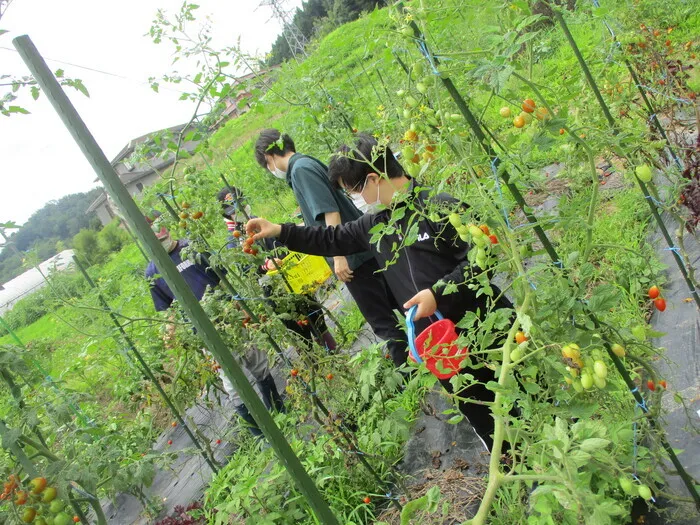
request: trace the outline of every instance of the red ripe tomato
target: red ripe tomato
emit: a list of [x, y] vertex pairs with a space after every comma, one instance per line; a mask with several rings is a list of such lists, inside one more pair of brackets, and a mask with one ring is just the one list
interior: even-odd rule
[[335, 377], [334, 376], [332, 373], [328, 373], [330, 374], [327, 374], [326, 379], [330, 381], [331, 380]]
[[372, 499], [368, 496], [366, 496], [363, 498], [363, 502], [366, 504], [370, 504], [371, 500]]
[[79, 515], [78, 517], [77, 515], [73, 517], [73, 522], [75, 523], [79, 523], [80, 521]]
[[486, 236], [490, 235], [490, 231], [487, 225], [485, 224], [481, 225], [479, 227]]
[[647, 388], [651, 391], [655, 391], [655, 385], [653, 381], [652, 380], [648, 380], [647, 383]]
[[258, 250], [254, 248], [252, 249], [251, 249], [249, 253], [254, 256], [258, 254]]
[[490, 242], [493, 244], [498, 244], [499, 241], [498, 240], [497, 236], [493, 234], [492, 234], [490, 235], [489, 236]]
[[513, 123], [514, 127], [519, 128], [523, 128], [525, 125], [525, 119], [521, 116], [516, 116], [513, 121]]
[[536, 105], [535, 101], [531, 99], [525, 99], [522, 104], [522, 110], [528, 113], [532, 113], [535, 111]]
[[660, 297], [658, 297], [658, 298], [654, 300], [654, 304], [657, 309], [658, 310], [662, 312], [666, 309], [666, 302], [664, 298]]
[[648, 291], [648, 295], [650, 299], [655, 299], [659, 297], [660, 293], [660, 292], [659, 288], [655, 285], [654, 285], [650, 287]]
[[298, 371], [297, 369], [292, 369], [290, 372], [291, 376], [293, 377], [297, 377], [299, 372]]
[[528, 339], [524, 333], [520, 331], [516, 333], [515, 337], [516, 343], [520, 344], [528, 340]]
[[661, 380], [660, 379], [659, 384], [665, 391], [667, 388], [667, 384], [666, 380]]
[[234, 230], [232, 234], [234, 238], [240, 238], [242, 234], [241, 235], [241, 231], [237, 230]]
[[173, 443], [173, 442], [172, 440], [168, 440], [167, 444], [170, 445], [174, 444]]
[[219, 439], [217, 439], [216, 442], [217, 445], [220, 445], [221, 444], [221, 440]]

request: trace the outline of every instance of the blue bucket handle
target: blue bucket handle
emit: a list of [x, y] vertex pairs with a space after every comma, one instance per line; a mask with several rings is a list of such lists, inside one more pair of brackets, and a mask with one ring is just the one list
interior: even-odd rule
[[[408, 335], [408, 341], [410, 353], [417, 363], [421, 364], [423, 361], [418, 352], [415, 345], [415, 340], [416, 338], [414, 320], [417, 309], [417, 305], [415, 305], [410, 308], [406, 314], [406, 323]], [[436, 310], [434, 316], [441, 320], [443, 319], [442, 314]]]

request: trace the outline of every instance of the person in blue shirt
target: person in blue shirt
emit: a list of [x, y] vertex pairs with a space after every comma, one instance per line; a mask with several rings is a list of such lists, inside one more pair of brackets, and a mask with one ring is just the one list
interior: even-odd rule
[[[169, 254], [171, 259], [197, 299], [201, 300], [208, 288], [216, 287], [221, 281], [212, 268], [182, 256], [182, 252], [189, 244], [187, 240], [173, 240], [168, 230], [159, 224], [160, 212], [154, 211], [146, 217], [163, 247]], [[250, 347], [239, 360], [248, 380], [259, 389], [263, 401], [268, 410], [284, 411], [284, 405], [269, 369], [267, 355], [256, 347]], [[156, 311], [167, 311], [175, 300], [175, 297], [165, 280], [160, 276], [155, 263], [150, 261], [144, 274], [148, 281], [153, 302]], [[261, 437], [262, 433], [245, 405], [223, 371], [219, 369], [219, 376], [223, 383], [224, 389], [232, 400], [236, 411], [246, 423], [251, 433], [257, 437]]]
[[[285, 181], [291, 188], [300, 207], [304, 222], [308, 226], [335, 226], [353, 221], [362, 216], [362, 212], [357, 209], [343, 190], [332, 186], [328, 176], [328, 168], [320, 160], [296, 152], [295, 144], [289, 135], [280, 133], [277, 129], [265, 129], [260, 134], [255, 145], [255, 157], [258, 164], [276, 177]], [[363, 315], [377, 336], [387, 341], [387, 349], [397, 368], [405, 363], [408, 355], [406, 335], [398, 325], [394, 312], [400, 308], [380, 270], [379, 266], [368, 249], [352, 254], [335, 256], [328, 260], [338, 279], [344, 282]]]

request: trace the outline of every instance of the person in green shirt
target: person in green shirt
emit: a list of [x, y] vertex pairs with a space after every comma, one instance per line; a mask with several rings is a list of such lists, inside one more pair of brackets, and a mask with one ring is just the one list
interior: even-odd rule
[[[255, 146], [255, 157], [258, 164], [276, 177], [285, 181], [293, 191], [300, 208], [305, 224], [309, 226], [335, 226], [358, 219], [362, 214], [343, 191], [332, 186], [328, 176], [328, 168], [320, 160], [296, 152], [295, 144], [289, 135], [280, 133], [277, 129], [265, 129], [260, 133]], [[344, 282], [357, 305], [377, 336], [387, 341], [387, 348], [396, 367], [405, 363], [408, 355], [406, 335], [399, 326], [393, 312], [400, 309], [371, 253], [366, 251], [346, 256], [335, 256], [329, 262], [337, 277]]]

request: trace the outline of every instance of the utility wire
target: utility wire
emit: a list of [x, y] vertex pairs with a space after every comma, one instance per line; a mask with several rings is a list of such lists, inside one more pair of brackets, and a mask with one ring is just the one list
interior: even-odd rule
[[[65, 65], [101, 74], [137, 83], [142, 85], [149, 83], [139, 80], [118, 74], [105, 71], [102, 70], [65, 61], [46, 57], [45, 60], [54, 62]], [[186, 92], [166, 86], [159, 86], [159, 89], [163, 89], [183, 94]], [[3, 46], [0, 46], [0, 49], [17, 53], [15, 49]]]

